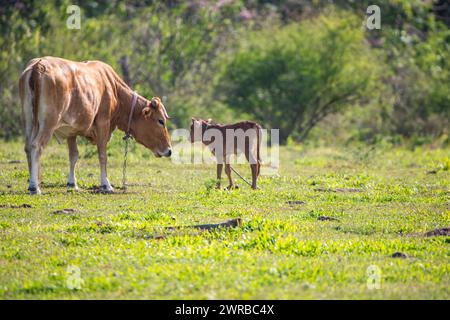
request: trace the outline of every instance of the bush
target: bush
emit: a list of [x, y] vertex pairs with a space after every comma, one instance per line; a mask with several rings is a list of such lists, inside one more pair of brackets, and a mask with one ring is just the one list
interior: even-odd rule
[[223, 72], [218, 82], [217, 91], [225, 102], [237, 110], [249, 113], [266, 126], [280, 129], [280, 138], [283, 143], [291, 135], [297, 140], [303, 140], [314, 126], [328, 114], [335, 113], [359, 101], [363, 102], [368, 100], [375, 80], [379, 63], [374, 51], [370, 51], [364, 40], [364, 35], [360, 19], [350, 14], [328, 12], [316, 18], [284, 26], [270, 27], [252, 34], [245, 40], [237, 51], [228, 61], [224, 62]]

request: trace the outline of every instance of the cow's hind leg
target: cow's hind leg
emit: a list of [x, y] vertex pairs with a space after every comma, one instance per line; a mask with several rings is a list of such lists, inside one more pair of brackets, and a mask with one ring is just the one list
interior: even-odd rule
[[102, 193], [113, 193], [114, 190], [109, 181], [107, 177], [107, 143], [109, 139], [109, 129], [108, 125], [104, 125], [97, 124], [97, 134], [98, 138], [97, 147], [101, 173], [100, 177], [101, 189]]
[[[25, 151], [27, 158], [28, 170], [30, 176], [31, 174], [31, 144], [28, 136], [26, 136], [25, 141], [24, 151]], [[31, 179], [28, 179], [28, 183], [30, 180]]]
[[[27, 160], [29, 176], [31, 173], [31, 145], [33, 125], [32, 112], [32, 106], [31, 95], [25, 90], [29, 90], [27, 86], [25, 88], [22, 80], [19, 85], [20, 87], [20, 91], [22, 106], [22, 117], [24, 121], [25, 133], [25, 141], [24, 150], [26, 154]], [[30, 180], [28, 178], [28, 183]]]
[[76, 139], [76, 135], [75, 137], [69, 137], [67, 141], [68, 142], [69, 154], [70, 168], [68, 180], [67, 185], [67, 191], [71, 191], [73, 190], [77, 192], [78, 192], [78, 188], [75, 175], [75, 166], [78, 159], [78, 151]]
[[29, 186], [28, 191], [29, 189], [30, 194], [40, 194], [41, 192], [39, 186], [40, 164], [40, 159], [42, 152], [43, 148], [47, 145], [53, 133], [53, 130], [46, 130], [42, 125], [38, 133], [31, 143], [30, 148], [30, 177]]

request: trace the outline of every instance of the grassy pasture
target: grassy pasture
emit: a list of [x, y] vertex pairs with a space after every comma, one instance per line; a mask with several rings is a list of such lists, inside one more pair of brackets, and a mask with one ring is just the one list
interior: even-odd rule
[[[128, 180], [131, 185], [127, 194], [118, 191], [111, 195], [95, 194], [88, 189], [97, 184], [99, 170], [95, 146], [81, 144], [77, 175], [80, 193], [66, 193], [65, 186], [68, 172], [67, 147], [52, 141], [45, 151], [42, 161], [44, 182], [41, 196], [27, 196], [27, 167], [21, 142], [0, 142], [0, 298], [5, 299], [115, 299], [235, 299], [392, 299], [450, 299], [450, 236], [423, 237], [423, 232], [450, 226], [450, 149], [419, 148], [413, 151], [401, 148], [328, 148], [284, 147], [280, 148], [281, 166], [279, 176], [261, 177], [259, 191], [253, 191], [241, 181], [236, 180], [241, 188], [231, 191], [211, 189], [215, 165], [176, 165], [165, 159], [156, 159], [144, 148], [133, 144], [129, 159]], [[120, 135], [116, 133], [110, 146], [108, 167], [110, 181], [117, 186], [121, 181], [122, 149]], [[238, 217], [243, 219], [243, 227], [209, 232], [186, 228], [169, 231], [164, 227], [221, 222]], [[367, 287], [367, 268], [373, 265], [379, 267], [381, 288], [372, 290]], [[74, 266], [79, 272], [77, 289], [70, 286]], [[248, 178], [251, 172], [246, 165], [235, 167]], [[393, 252], [403, 252], [408, 258], [391, 258]], [[323, 215], [337, 220], [318, 220]]]

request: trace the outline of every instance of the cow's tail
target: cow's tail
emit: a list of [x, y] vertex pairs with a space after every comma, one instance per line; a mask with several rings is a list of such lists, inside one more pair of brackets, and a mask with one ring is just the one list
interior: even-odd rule
[[40, 59], [32, 66], [31, 70], [31, 74], [29, 80], [29, 85], [31, 97], [32, 112], [33, 124], [33, 128], [37, 134], [39, 127], [38, 115], [38, 111], [40, 94], [40, 81], [41, 73]]
[[41, 73], [45, 71], [45, 67], [40, 63], [41, 59], [35, 61], [31, 61], [22, 74], [19, 84], [20, 93], [22, 105], [22, 111], [25, 122], [25, 128], [26, 140], [30, 143], [32, 142], [39, 131], [39, 121], [38, 117], [40, 92]]

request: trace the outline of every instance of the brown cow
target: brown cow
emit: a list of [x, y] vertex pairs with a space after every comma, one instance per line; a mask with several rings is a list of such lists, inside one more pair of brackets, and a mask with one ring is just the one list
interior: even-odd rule
[[103, 192], [114, 192], [107, 178], [107, 145], [113, 131], [117, 128], [128, 133], [138, 142], [151, 149], [156, 157], [171, 156], [171, 142], [166, 126], [166, 121], [169, 117], [161, 100], [155, 96], [151, 101], [134, 93], [109, 65], [99, 61], [76, 62], [54, 57], [44, 57], [31, 60], [20, 77], [19, 86], [25, 129], [25, 148], [29, 170], [29, 194], [39, 194], [40, 158], [43, 149], [54, 134], [58, 140], [67, 139], [69, 149], [70, 169], [67, 188], [78, 190], [74, 170], [78, 155], [76, 136], [84, 136], [97, 146], [101, 172], [100, 181]]
[[251, 167], [252, 177], [252, 188], [257, 190], [257, 181], [260, 171], [260, 164], [261, 127], [258, 123], [251, 121], [245, 121], [227, 125], [217, 124], [213, 124], [211, 120], [205, 121], [206, 120], [192, 118], [192, 122], [190, 130], [191, 142], [202, 141], [211, 151], [215, 155], [217, 162], [217, 188], [220, 188], [220, 181], [222, 172], [223, 164], [225, 164], [225, 169], [229, 182], [228, 190], [233, 188], [233, 182], [231, 177], [230, 156], [235, 155], [244, 154]]

